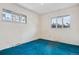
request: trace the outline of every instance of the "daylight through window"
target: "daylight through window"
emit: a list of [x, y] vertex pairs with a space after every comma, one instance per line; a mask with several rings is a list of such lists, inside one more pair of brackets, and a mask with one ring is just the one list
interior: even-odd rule
[[25, 25], [26, 21], [26, 16], [21, 14], [19, 14], [9, 10], [3, 9], [2, 16], [2, 20], [4, 21], [13, 22], [20, 23], [24, 23]]
[[69, 28], [70, 26], [71, 18], [68, 14], [68, 16], [64, 16], [56, 17], [52, 18], [52, 26], [51, 24], [52, 28]]

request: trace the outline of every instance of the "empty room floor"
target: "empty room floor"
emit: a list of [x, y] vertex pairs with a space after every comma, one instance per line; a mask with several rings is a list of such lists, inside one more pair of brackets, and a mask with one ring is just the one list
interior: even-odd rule
[[0, 51], [0, 54], [3, 55], [75, 55], [79, 54], [79, 46], [77, 46], [69, 44], [58, 42], [41, 39], [37, 39], [39, 40], [30, 41], [32, 42], [25, 43], [21, 45], [10, 48]]

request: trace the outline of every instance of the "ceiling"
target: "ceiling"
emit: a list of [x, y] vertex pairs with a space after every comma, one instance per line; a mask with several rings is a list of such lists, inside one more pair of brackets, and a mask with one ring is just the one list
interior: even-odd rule
[[54, 11], [65, 8], [71, 7], [77, 4], [75, 3], [21, 3], [17, 4], [20, 5], [20, 6], [30, 10], [39, 14], [42, 14], [47, 13], [53, 11]]

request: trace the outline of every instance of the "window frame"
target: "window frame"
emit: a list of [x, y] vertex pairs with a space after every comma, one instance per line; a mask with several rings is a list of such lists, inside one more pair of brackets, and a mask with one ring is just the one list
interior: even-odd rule
[[[5, 22], [22, 23], [22, 24], [26, 24], [27, 23], [27, 16], [22, 14], [17, 13], [6, 9], [2, 9], [2, 21], [5, 21]], [[12, 20], [11, 21], [8, 21], [6, 20], [6, 17], [4, 17], [4, 13], [11, 13], [12, 14]], [[25, 17], [25, 20], [24, 20], [25, 22], [21, 22], [22, 19], [21, 19], [21, 17]], [[19, 21], [16, 21], [17, 19], [16, 18], [17, 15], [19, 17]], [[9, 12], [8, 11], [9, 11]], [[4, 17], [4, 18], [3, 17]]]
[[[63, 16], [52, 17], [51, 20], [51, 27], [53, 28], [55, 27], [52, 27], [53, 23], [53, 18], [56, 18], [56, 28], [70, 28], [71, 23], [71, 16], [69, 15], [65, 15]], [[64, 25], [63, 18], [67, 16], [69, 16], [70, 18], [70, 20], [69, 27], [64, 27]], [[61, 24], [62, 22], [62, 26], [60, 27], [58, 27], [58, 22], [57, 18], [58, 18], [61, 17], [62, 19]]]

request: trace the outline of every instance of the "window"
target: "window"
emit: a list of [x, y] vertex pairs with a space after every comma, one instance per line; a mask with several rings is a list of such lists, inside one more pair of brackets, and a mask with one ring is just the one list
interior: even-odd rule
[[26, 23], [26, 16], [22, 15], [20, 19], [22, 20], [20, 20], [22, 24], [23, 23]]
[[52, 18], [52, 28], [56, 28], [57, 22], [56, 24], [57, 20], [56, 18]]
[[13, 15], [16, 16], [14, 18], [15, 22], [20, 22], [20, 16], [17, 14]]
[[57, 28], [62, 28], [62, 17], [57, 17]]
[[5, 21], [12, 21], [12, 12], [8, 10], [3, 10], [3, 14], [2, 14], [4, 22]]
[[71, 17], [69, 16], [64, 16], [63, 19], [63, 27], [65, 28], [69, 28], [70, 26]]
[[52, 28], [69, 28], [70, 27], [70, 23], [71, 17], [69, 16], [60, 16], [52, 18]]
[[19, 23], [24, 23], [25, 25], [26, 21], [26, 16], [21, 14], [19, 14], [9, 10], [3, 9], [2, 17], [4, 21], [7, 21]]

